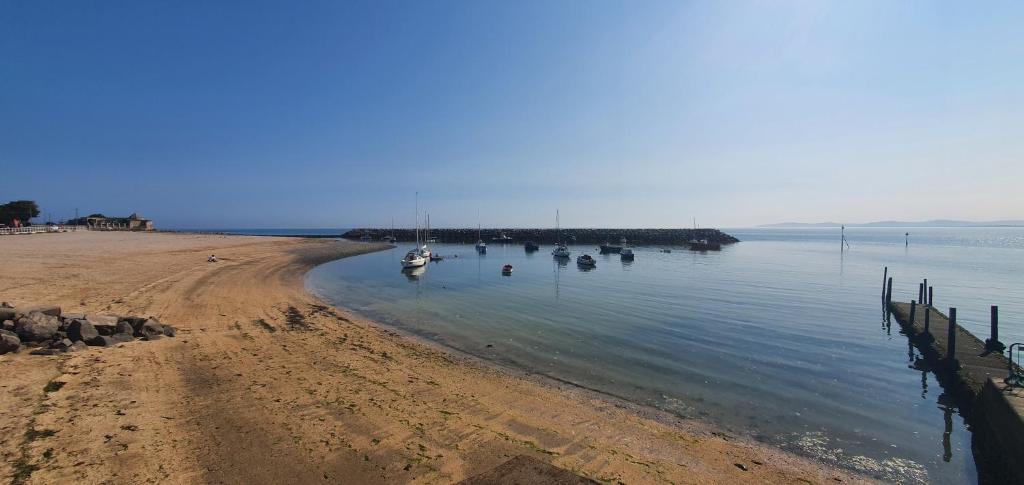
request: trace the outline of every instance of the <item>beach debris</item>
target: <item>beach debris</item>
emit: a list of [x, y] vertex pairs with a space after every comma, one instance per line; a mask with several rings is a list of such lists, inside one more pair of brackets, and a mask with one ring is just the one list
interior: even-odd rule
[[744, 471], [748, 471], [748, 467], [745, 464], [741, 463], [734, 463], [734, 467], [735, 466], [741, 470]]
[[32, 347], [31, 355], [56, 355], [84, 350], [90, 346], [107, 347], [133, 341], [137, 339], [151, 340], [176, 336], [176, 329], [151, 317], [82, 314], [61, 314], [60, 307], [54, 306], [21, 307], [1, 307], [4, 317], [0, 331], [0, 354], [20, 351], [22, 347]]

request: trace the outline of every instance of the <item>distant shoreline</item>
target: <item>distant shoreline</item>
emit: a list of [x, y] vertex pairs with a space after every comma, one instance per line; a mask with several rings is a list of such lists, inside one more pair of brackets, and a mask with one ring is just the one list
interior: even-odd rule
[[849, 223], [845, 224], [832, 222], [810, 223], [786, 222], [760, 225], [755, 228], [839, 228], [844, 226], [848, 228], [955, 228], [976, 227], [980, 228], [1007, 227], [1024, 227], [1024, 220], [983, 221], [979, 222], [951, 220], [934, 220], [930, 221], [881, 221], [865, 223]]

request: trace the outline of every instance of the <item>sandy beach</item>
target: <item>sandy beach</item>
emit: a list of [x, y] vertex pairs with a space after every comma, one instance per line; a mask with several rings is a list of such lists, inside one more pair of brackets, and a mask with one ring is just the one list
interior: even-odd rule
[[[737, 436], [721, 433], [706, 424], [636, 410], [586, 391], [518, 375], [440, 349], [323, 303], [304, 291], [304, 273], [320, 263], [381, 248], [375, 245], [314, 239], [112, 232], [83, 232], [0, 237], [0, 300], [20, 304], [59, 304], [64, 311], [153, 316], [180, 329], [177, 337], [55, 356], [1, 355], [0, 423], [0, 476], [32, 483], [451, 483], [483, 472], [525, 453], [597, 481], [615, 483], [861, 483], [865, 478]], [[44, 391], [50, 381], [65, 383], [58, 390]], [[220, 262], [205, 262], [214, 253]]]

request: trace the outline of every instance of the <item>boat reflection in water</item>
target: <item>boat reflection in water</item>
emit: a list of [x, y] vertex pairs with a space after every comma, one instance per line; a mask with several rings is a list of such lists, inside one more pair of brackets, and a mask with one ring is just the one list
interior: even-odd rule
[[419, 267], [406, 268], [402, 268], [401, 272], [409, 281], [413, 282], [417, 282], [420, 278], [426, 271], [426, 266], [417, 266]]

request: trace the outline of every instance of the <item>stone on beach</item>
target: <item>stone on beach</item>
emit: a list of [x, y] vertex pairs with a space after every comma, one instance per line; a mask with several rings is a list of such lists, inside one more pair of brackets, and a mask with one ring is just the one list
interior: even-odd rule
[[154, 317], [146, 320], [135, 329], [135, 336], [152, 339], [156, 339], [163, 335], [164, 332], [163, 327]]
[[14, 332], [7, 330], [0, 330], [0, 354], [4, 354], [10, 352], [17, 352], [20, 348], [20, 340]]
[[15, 325], [15, 330], [19, 337], [24, 341], [42, 342], [51, 339], [57, 332], [60, 326], [60, 323], [57, 317], [35, 311], [18, 319]]
[[95, 327], [86, 320], [73, 320], [68, 326], [67, 334], [71, 340], [78, 341], [85, 341], [87, 342], [100, 335]]

